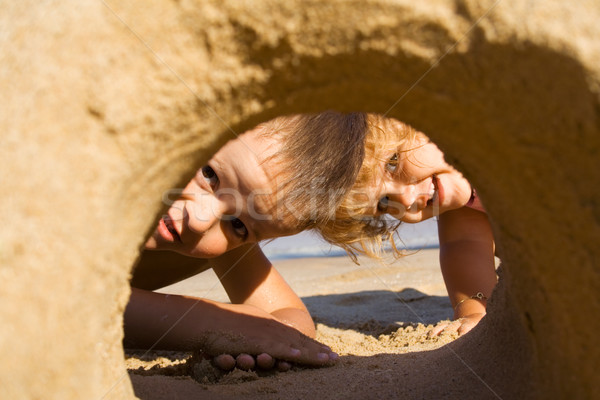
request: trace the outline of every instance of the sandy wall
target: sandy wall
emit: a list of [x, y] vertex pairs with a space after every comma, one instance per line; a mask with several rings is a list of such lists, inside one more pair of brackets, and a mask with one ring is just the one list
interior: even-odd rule
[[225, 140], [262, 120], [283, 113], [332, 109], [386, 112], [428, 133], [477, 187], [493, 219], [504, 270], [502, 287], [496, 292], [484, 325], [459, 343], [458, 349], [475, 369], [484, 369], [502, 385], [511, 386], [511, 377], [530, 370], [530, 397], [589, 398], [599, 395], [596, 376], [600, 351], [594, 339], [600, 328], [600, 276], [598, 267], [600, 220], [597, 162], [599, 151], [600, 6], [594, 1], [565, 2], [556, 0], [311, 2], [291, 1], [66, 1], [56, 2], [21, 1], [0, 3], [0, 155], [1, 159], [0, 270], [0, 385], [7, 398], [125, 398], [134, 396], [123, 365], [121, 315], [128, 296], [127, 274], [159, 209], [162, 191], [183, 182]]

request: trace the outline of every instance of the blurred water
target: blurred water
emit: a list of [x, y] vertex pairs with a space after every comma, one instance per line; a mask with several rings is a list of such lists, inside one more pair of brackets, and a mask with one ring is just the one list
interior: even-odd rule
[[[308, 231], [293, 236], [278, 238], [272, 241], [267, 241], [260, 244], [264, 252], [271, 260], [307, 257], [323, 257], [342, 256], [346, 254], [344, 250], [336, 246], [332, 246], [321, 239], [318, 235]], [[435, 219], [430, 219], [417, 224], [402, 224], [398, 230], [399, 236], [402, 240], [404, 249], [415, 249], [434, 248], [439, 246], [437, 231], [437, 223]]]

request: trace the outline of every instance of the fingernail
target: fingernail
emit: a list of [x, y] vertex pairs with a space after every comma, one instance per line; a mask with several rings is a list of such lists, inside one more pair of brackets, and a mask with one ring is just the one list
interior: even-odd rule
[[329, 358], [328, 354], [320, 352], [320, 353], [317, 354], [317, 359], [318, 357], [319, 361], [328, 361], [329, 359]]
[[299, 349], [291, 348], [290, 351], [290, 356], [295, 357], [299, 356], [301, 355], [301, 351]]
[[339, 357], [339, 355], [337, 353], [333, 352], [332, 351], [329, 355], [329, 359], [332, 361], [337, 361]]

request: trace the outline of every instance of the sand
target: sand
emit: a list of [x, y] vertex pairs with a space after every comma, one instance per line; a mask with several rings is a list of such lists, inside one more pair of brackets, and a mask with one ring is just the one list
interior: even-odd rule
[[[296, 367], [285, 373], [259, 373], [236, 370], [226, 374], [216, 370], [198, 354], [178, 352], [154, 352], [128, 351], [126, 362], [136, 395], [142, 399], [163, 399], [196, 398], [223, 399], [243, 397], [247, 399], [307, 398], [316, 397], [323, 399], [350, 398], [369, 398], [370, 386], [376, 387], [377, 398], [427, 398], [427, 393], [423, 391], [432, 369], [427, 369], [421, 353], [419, 363], [413, 367], [410, 353], [429, 352], [432, 364], [441, 353], [453, 352], [449, 346], [441, 347], [457, 338], [456, 333], [430, 339], [426, 333], [437, 323], [451, 317], [452, 311], [439, 269], [437, 248], [418, 252], [386, 265], [364, 259], [358, 267], [345, 257], [282, 260], [274, 263], [280, 272], [302, 298], [314, 318], [317, 328], [317, 339], [328, 345], [342, 357], [335, 366], [317, 369]], [[169, 293], [179, 293], [207, 297], [215, 300], [228, 301], [225, 294], [211, 270], [200, 275], [162, 290]], [[468, 366], [456, 355], [456, 363], [445, 372], [451, 380], [453, 373], [469, 375]], [[482, 388], [478, 398], [494, 398], [494, 393]], [[418, 381], [420, 388], [416, 393], [405, 383]], [[480, 386], [479, 377], [473, 376], [473, 383]]]

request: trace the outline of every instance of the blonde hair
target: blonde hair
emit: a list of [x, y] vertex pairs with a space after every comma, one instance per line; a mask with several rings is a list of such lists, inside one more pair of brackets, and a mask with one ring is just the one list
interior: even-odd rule
[[374, 191], [368, 189], [378, 185], [382, 176], [382, 162], [387, 162], [391, 152], [397, 151], [402, 144], [412, 141], [417, 137], [418, 132], [408, 125], [394, 119], [375, 114], [367, 114], [367, 132], [365, 140], [365, 155], [355, 183], [336, 209], [335, 218], [316, 228], [327, 242], [342, 247], [355, 263], [359, 254], [374, 258], [381, 259], [387, 242], [390, 246], [392, 254], [397, 258], [403, 254], [396, 244], [394, 235], [401, 222], [383, 215], [375, 216], [373, 206], [379, 201], [368, 197]]
[[367, 132], [367, 114], [362, 112], [342, 113], [330, 110], [315, 114], [301, 114], [278, 117], [257, 126], [265, 137], [277, 137], [281, 143], [280, 150], [267, 159], [275, 159], [281, 167], [283, 182], [277, 189], [277, 204], [279, 216], [294, 223], [296, 229], [300, 231], [319, 227], [335, 217], [335, 211], [339, 206], [345, 195], [352, 187], [363, 163], [365, 151], [365, 139]]

